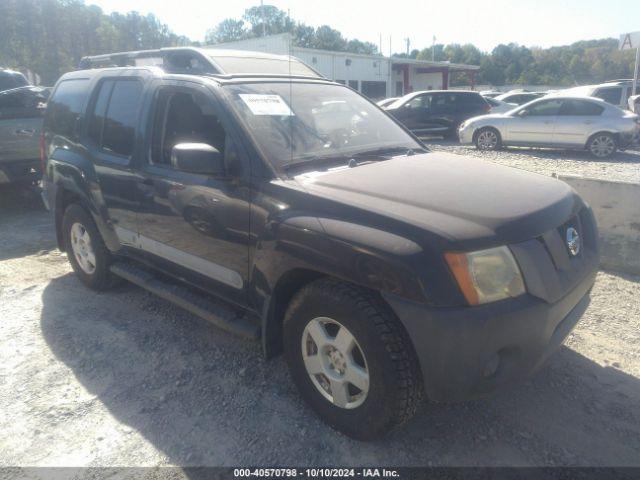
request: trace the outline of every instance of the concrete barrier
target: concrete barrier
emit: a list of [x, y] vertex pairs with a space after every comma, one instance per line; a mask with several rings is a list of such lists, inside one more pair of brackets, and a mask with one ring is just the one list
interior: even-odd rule
[[556, 177], [572, 186], [591, 207], [598, 223], [601, 243], [601, 265], [606, 268], [634, 274], [640, 274], [640, 184], [602, 180], [568, 175], [560, 175]]

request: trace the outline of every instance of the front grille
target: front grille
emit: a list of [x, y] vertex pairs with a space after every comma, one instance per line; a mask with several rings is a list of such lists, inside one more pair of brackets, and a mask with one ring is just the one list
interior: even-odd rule
[[[583, 208], [561, 225], [546, 232], [535, 239], [510, 246], [521, 269], [529, 293], [550, 302], [555, 302], [572, 290], [577, 284], [594, 270], [598, 263], [597, 238], [595, 223], [592, 212], [587, 208]], [[580, 248], [576, 255], [572, 254], [567, 242], [567, 232], [570, 228], [575, 229], [580, 238]]]

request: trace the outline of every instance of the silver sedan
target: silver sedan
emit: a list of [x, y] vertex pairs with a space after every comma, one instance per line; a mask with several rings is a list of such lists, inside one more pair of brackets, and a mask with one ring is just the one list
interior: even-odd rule
[[598, 158], [607, 158], [617, 150], [622, 149], [629, 145], [640, 131], [640, 121], [638, 115], [626, 112], [597, 98], [568, 96], [555, 96], [538, 99], [502, 114], [492, 114], [471, 118], [460, 125], [458, 133], [462, 144], [474, 144], [480, 150], [495, 150], [505, 146], [529, 146], [588, 150], [593, 155]]

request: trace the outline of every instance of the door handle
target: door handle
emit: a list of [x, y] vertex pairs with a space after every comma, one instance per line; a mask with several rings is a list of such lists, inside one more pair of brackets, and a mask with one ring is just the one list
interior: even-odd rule
[[35, 130], [33, 129], [19, 129], [14, 131], [14, 133], [19, 136], [32, 136], [35, 134]]
[[154, 183], [153, 179], [149, 177], [150, 178], [144, 178], [140, 183], [143, 185], [149, 186], [153, 186], [154, 184]]

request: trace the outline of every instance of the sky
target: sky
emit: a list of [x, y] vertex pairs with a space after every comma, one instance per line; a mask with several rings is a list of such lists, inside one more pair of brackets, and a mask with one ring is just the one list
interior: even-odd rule
[[[613, 37], [618, 38], [620, 34], [640, 30], [640, 0], [446, 0], [442, 1], [410, 0], [379, 1], [369, 0], [265, 0], [265, 4], [274, 5], [290, 14], [293, 19], [316, 27], [327, 24], [341, 31], [345, 37], [369, 41], [379, 45], [382, 35], [382, 52], [388, 56], [390, 47], [395, 52], [406, 51], [405, 39], [409, 37], [411, 49], [430, 47], [435, 35], [437, 43], [471, 43], [485, 51], [491, 51], [497, 44], [514, 42], [522, 45], [546, 47], [569, 44], [579, 40]], [[85, 0], [87, 4], [99, 5], [106, 13], [136, 10], [142, 13], [153, 13], [176, 33], [197, 40], [203, 40], [207, 30], [226, 18], [240, 18], [246, 8], [260, 4], [260, 0], [132, 0]]]

